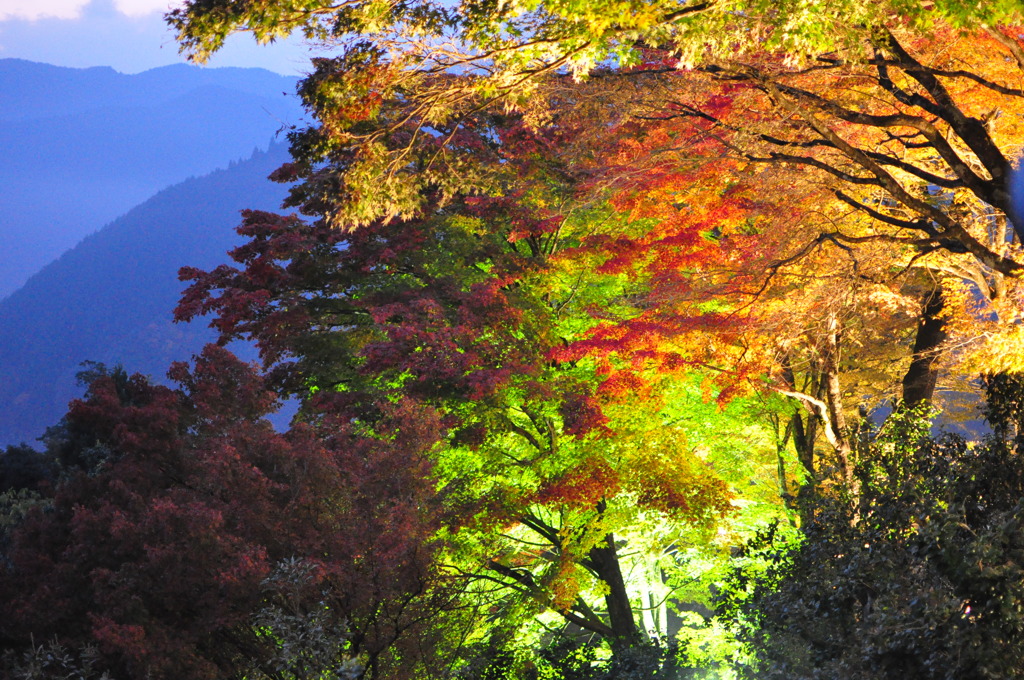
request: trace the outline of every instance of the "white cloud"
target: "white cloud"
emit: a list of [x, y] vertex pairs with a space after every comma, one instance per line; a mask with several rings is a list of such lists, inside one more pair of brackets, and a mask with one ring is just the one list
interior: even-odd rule
[[[76, 68], [108, 66], [125, 73], [137, 73], [148, 69], [183, 61], [171, 31], [160, 15], [170, 7], [181, 6], [183, 0], [0, 0], [0, 58], [16, 58]], [[248, 34], [228, 37], [225, 47], [214, 55], [209, 63], [210, 67], [260, 67], [288, 75], [300, 75], [310, 71], [310, 51], [297, 36], [266, 46], [257, 45]], [[33, 7], [45, 7], [46, 11], [28, 12]], [[141, 12], [146, 7], [150, 9], [143, 14], [129, 15], [129, 11]]]
[[74, 19], [80, 16], [84, 7], [88, 4], [90, 0], [0, 0], [0, 21], [12, 19], [34, 20], [46, 18]]
[[141, 16], [156, 12], [166, 12], [175, 6], [182, 4], [182, 1], [168, 0], [114, 0], [114, 5], [118, 11], [126, 15], [134, 17]]
[[81, 19], [84, 10], [93, 3], [100, 7], [107, 6], [126, 16], [135, 18], [163, 12], [183, 4], [183, 0], [0, 0], [0, 21], [15, 20], [64, 19]]

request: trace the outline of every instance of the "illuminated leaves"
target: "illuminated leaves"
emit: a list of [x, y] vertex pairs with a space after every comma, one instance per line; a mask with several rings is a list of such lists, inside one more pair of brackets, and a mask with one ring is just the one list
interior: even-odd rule
[[[483, 158], [502, 157], [499, 187], [452, 202], [438, 201], [428, 217], [398, 222], [381, 221], [351, 232], [338, 232], [327, 218], [312, 223], [249, 212], [241, 231], [251, 239], [232, 254], [239, 267], [183, 274], [193, 281], [178, 311], [182, 318], [210, 310], [224, 338], [253, 337], [272, 376], [286, 389], [306, 399], [302, 418], [316, 417], [319, 401], [343, 400], [369, 424], [383, 403], [419, 404], [439, 412], [437, 431], [447, 442], [432, 453], [446, 513], [444, 564], [472, 581], [466, 598], [498, 598], [506, 605], [524, 592], [533, 603], [515, 624], [526, 626], [538, 609], [549, 609], [606, 637], [632, 639], [638, 634], [630, 600], [638, 596], [615, 575], [622, 568], [609, 543], [640, 540], [644, 556], [661, 549], [640, 539], [642, 528], [671, 522], [681, 528], [667, 541], [706, 535], [730, 510], [728, 488], [680, 441], [652, 452], [662, 439], [656, 385], [642, 375], [644, 366], [619, 366], [575, 345], [605, 317], [632, 313], [637, 253], [653, 219], [629, 220], [604, 203], [585, 199], [558, 154], [575, 129], [572, 125], [532, 131], [513, 116], [491, 127], [492, 145]], [[612, 629], [590, 610], [607, 597], [617, 602]], [[613, 416], [616, 406], [642, 401], [630, 420]], [[495, 579], [506, 586], [492, 596]], [[539, 542], [546, 550], [522, 550]]]

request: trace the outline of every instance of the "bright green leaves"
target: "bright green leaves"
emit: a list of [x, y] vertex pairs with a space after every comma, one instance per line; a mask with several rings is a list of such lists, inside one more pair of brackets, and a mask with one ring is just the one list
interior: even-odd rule
[[259, 43], [268, 43], [296, 32], [308, 39], [324, 41], [354, 35], [388, 33], [400, 26], [410, 34], [437, 34], [453, 22], [449, 11], [430, 2], [367, 0], [349, 0], [337, 3], [326, 0], [188, 0], [183, 7], [170, 11], [165, 18], [176, 32], [181, 51], [193, 60], [202, 63], [222, 47], [227, 36], [236, 32], [250, 32]]
[[315, 0], [241, 0], [233, 2], [219, 2], [215, 0], [195, 0], [168, 13], [167, 20], [176, 31], [181, 50], [192, 59], [201, 63], [222, 47], [227, 36], [237, 31], [249, 31], [258, 42], [267, 43], [286, 36], [298, 30], [308, 37], [324, 38], [330, 35], [328, 17], [322, 16], [330, 12], [328, 3]]
[[[436, 2], [350, 1], [337, 4], [320, 0], [193, 0], [167, 17], [178, 31], [182, 49], [200, 62], [219, 49], [228, 33], [249, 30], [259, 42], [267, 42], [297, 30], [318, 39], [364, 35], [448, 65], [490, 64], [485, 80], [510, 84], [510, 73], [539, 74], [551, 68], [564, 68], [580, 78], [613, 54], [629, 60], [631, 48], [639, 44], [674, 49], [687, 64], [708, 57], [725, 57], [750, 49], [780, 50], [792, 57], [813, 55], [859, 42], [875, 28], [904, 20], [925, 30], [940, 21], [964, 28], [1017, 22], [1021, 19], [1019, 3], [1012, 0], [994, 0], [990, 2], [893, 0], [866, 3], [859, 0], [692, 0], [685, 3], [635, 0], [467, 1], [453, 11]], [[429, 37], [435, 44], [417, 42]]]

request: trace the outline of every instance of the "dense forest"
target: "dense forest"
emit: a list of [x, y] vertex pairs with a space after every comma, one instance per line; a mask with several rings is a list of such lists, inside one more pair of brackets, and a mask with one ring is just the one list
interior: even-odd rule
[[[190, 0], [167, 15], [185, 53], [200, 63], [240, 30], [264, 42], [298, 31], [324, 48], [297, 89], [314, 125], [290, 131], [291, 159], [272, 175], [290, 188], [282, 212], [245, 211], [231, 265], [184, 268], [177, 320], [208, 319], [219, 341], [167, 373], [177, 388], [160, 386], [121, 367], [90, 366], [81, 376], [87, 391], [47, 433], [45, 453], [9, 446], [0, 459], [0, 636], [3, 670], [11, 678], [596, 680], [720, 678], [983, 679], [1024, 677], [1024, 250], [1024, 197], [1015, 177], [1024, 140], [1024, 14], [1016, 0], [690, 0], [540, 1]], [[224, 347], [238, 338], [256, 344], [259, 364], [243, 363]], [[266, 420], [288, 398], [300, 406], [285, 432]]]

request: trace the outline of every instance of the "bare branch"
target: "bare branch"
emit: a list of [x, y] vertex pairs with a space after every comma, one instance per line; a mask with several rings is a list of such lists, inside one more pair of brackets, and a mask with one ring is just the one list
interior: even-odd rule
[[797, 392], [776, 387], [772, 390], [781, 395], [793, 398], [803, 403], [807, 411], [821, 420], [826, 439], [833, 448], [838, 451], [841, 449], [841, 444], [834, 433], [827, 404], [822, 400], [801, 392]]

